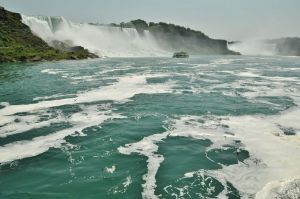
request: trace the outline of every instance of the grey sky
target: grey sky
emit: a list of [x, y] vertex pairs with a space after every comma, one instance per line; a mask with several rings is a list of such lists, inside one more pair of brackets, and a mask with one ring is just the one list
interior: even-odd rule
[[272, 38], [286, 36], [300, 36], [300, 0], [0, 0], [0, 4], [10, 10], [23, 13], [29, 15], [40, 15], [63, 16], [74, 21], [85, 22], [101, 22], [105, 23], [127, 21], [138, 18], [156, 22], [160, 21], [169, 22], [190, 27], [201, 31], [214, 38], [222, 38], [232, 40], [241, 40], [257, 38]]

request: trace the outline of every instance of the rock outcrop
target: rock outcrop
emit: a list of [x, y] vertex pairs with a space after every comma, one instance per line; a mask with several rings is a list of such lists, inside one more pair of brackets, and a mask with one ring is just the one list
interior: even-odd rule
[[51, 47], [45, 42], [41, 39], [33, 34], [28, 26], [22, 23], [20, 14], [11, 12], [6, 10], [2, 7], [0, 7], [0, 63], [7, 62], [28, 62], [48, 60], [53, 60], [74, 59], [75, 56], [77, 60], [78, 59], [94, 58], [99, 57], [89, 52], [85, 49], [76, 47], [75, 50], [66, 51], [58, 48], [58, 49]]

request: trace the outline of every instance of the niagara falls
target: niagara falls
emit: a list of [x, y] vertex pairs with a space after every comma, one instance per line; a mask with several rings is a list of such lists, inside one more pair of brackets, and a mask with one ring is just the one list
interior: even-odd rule
[[37, 1], [0, 0], [0, 199], [194, 199], [300, 199], [300, 29], [298, 25], [300, 2], [296, 0], [238, 1], [195, 0], [185, 1], [92, 0], [87, 2], [76, 0], [50, 0]]

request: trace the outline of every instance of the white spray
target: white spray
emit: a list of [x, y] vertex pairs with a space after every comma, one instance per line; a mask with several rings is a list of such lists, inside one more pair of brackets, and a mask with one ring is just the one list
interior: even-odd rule
[[250, 39], [243, 41], [232, 44], [229, 44], [228, 47], [229, 49], [234, 51], [239, 52], [243, 55], [256, 55], [269, 56], [276, 55], [276, 52], [275, 47], [273, 44], [269, 43], [264, 40], [258, 39]]
[[82, 46], [90, 51], [99, 55], [99, 56], [120, 57], [132, 57], [163, 56], [168, 53], [159, 48], [155, 40], [149, 32], [145, 31], [142, 35], [138, 33], [136, 29], [130, 28], [124, 28], [103, 26], [75, 23], [67, 20], [62, 17], [27, 16], [22, 15], [22, 22], [30, 27], [31, 31], [48, 43], [54, 40], [63, 41], [68, 41], [75, 45]]

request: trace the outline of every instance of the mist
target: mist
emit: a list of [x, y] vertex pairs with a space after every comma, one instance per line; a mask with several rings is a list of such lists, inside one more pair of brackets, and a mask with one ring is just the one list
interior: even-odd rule
[[141, 57], [160, 56], [169, 57], [175, 52], [184, 51], [192, 55], [215, 54], [238, 54], [228, 49], [226, 40], [212, 39], [202, 32], [179, 26], [173, 24], [148, 22], [141, 20], [135, 20], [127, 23], [104, 25], [105, 24], [77, 23], [67, 20], [62, 17], [30, 16], [22, 15], [22, 22], [29, 26], [32, 32], [47, 42], [50, 46], [57, 47], [57, 44], [73, 46], [81, 46], [93, 53], [103, 57]]
[[100, 56], [116, 57], [157, 56], [163, 56], [168, 55], [168, 52], [161, 49], [155, 40], [147, 31], [142, 35], [139, 34], [136, 29], [130, 28], [125, 28], [91, 25], [89, 24], [75, 23], [62, 17], [27, 16], [22, 14], [22, 21], [31, 28], [33, 33], [40, 37], [50, 45], [55, 41], [67, 42], [74, 46], [81, 46]]
[[243, 55], [253, 55], [270, 56], [274, 56], [278, 55], [285, 56], [300, 56], [300, 38], [298, 37], [290, 38], [292, 37], [284, 37], [286, 38], [270, 39], [255, 39], [243, 41], [233, 42], [228, 45], [229, 49], [239, 52]]
[[243, 55], [258, 55], [271, 56], [276, 54], [276, 52], [275, 45], [267, 43], [265, 40], [255, 39], [250, 39], [252, 40], [239, 41], [228, 45], [229, 49], [239, 52]]
[[132, 0], [127, 1], [113, 0], [108, 1], [102, 0], [91, 0], [87, 3], [81, 0], [53, 0], [49, 1], [31, 0], [22, 1], [18, 0], [0, 0], [0, 4], [10, 10], [30, 15], [63, 16], [73, 21], [83, 22], [119, 23], [123, 21], [128, 21], [139, 18], [148, 21], [173, 23], [203, 31], [211, 37], [218, 39], [224, 39], [232, 41], [244, 41], [253, 38], [258, 38], [262, 32], [265, 39], [300, 36], [300, 26], [297, 25], [300, 17], [299, 9], [300, 5], [300, 0], [266, 0], [262, 1], [258, 0], [247, 1], [235, 0], [230, 0], [230, 4], [227, 0], [190, 0], [186, 2], [174, 0], [166, 0], [162, 1], [154, 0], [150, 1]]

